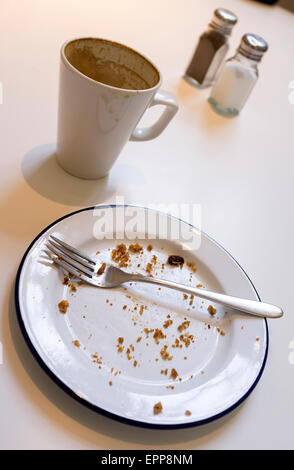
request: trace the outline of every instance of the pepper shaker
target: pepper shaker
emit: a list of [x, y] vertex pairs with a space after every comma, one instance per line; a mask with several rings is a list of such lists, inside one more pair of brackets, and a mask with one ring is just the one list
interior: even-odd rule
[[263, 55], [268, 50], [268, 45], [265, 40], [258, 35], [247, 33], [243, 37], [235, 55], [226, 61], [222, 69], [219, 77], [214, 87], [208, 100], [214, 110], [220, 114], [230, 117], [237, 115], [241, 110], [246, 102], [258, 78], [258, 65]]
[[230, 11], [223, 8], [217, 8], [212, 19], [208, 26], [208, 29], [201, 35], [190, 63], [183, 77], [189, 83], [198, 88], [205, 88], [211, 86], [215, 82], [218, 71], [229, 49], [228, 40], [234, 25], [237, 23], [238, 19], [236, 15]]

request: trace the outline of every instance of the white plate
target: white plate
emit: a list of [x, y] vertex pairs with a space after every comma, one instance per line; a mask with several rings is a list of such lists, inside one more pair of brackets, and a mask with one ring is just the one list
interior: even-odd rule
[[[63, 273], [55, 266], [45, 260], [42, 249], [49, 234], [54, 232], [71, 244], [102, 261], [111, 261], [111, 250], [123, 241], [127, 246], [133, 242], [126, 238], [125, 229], [131, 225], [122, 217], [116, 217], [115, 229], [105, 229], [107, 239], [97, 239], [94, 235], [100, 233], [102, 216], [109, 222], [118, 209], [130, 216], [135, 212], [141, 228], [139, 243], [145, 248], [143, 254], [131, 256], [131, 265], [127, 269], [145, 273], [145, 267], [154, 254], [158, 258], [153, 270], [153, 275], [193, 285], [201, 284], [210, 289], [250, 299], [258, 299], [258, 295], [247, 275], [229, 253], [208, 236], [182, 221], [158, 212], [153, 212], [159, 223], [156, 230], [146, 224], [144, 232], [140, 223], [150, 215], [150, 210], [131, 206], [97, 206], [66, 215], [41, 232], [25, 253], [18, 272], [15, 291], [16, 307], [22, 330], [33, 352], [41, 364], [54, 380], [75, 398], [106, 415], [137, 425], [161, 427], [182, 427], [205, 423], [229, 412], [245, 399], [258, 382], [265, 364], [268, 346], [268, 331], [266, 320], [243, 315], [215, 304], [217, 312], [213, 317], [207, 312], [209, 302], [195, 298], [192, 305], [181, 293], [164, 288], [160, 290], [155, 285], [134, 284], [108, 290], [79, 285], [76, 292], [70, 292], [70, 288], [62, 283]], [[174, 236], [151, 240], [142, 238], [155, 238], [160, 226], [168, 223], [175, 223], [197, 237], [201, 236], [200, 246], [190, 250]], [[183, 268], [162, 265], [171, 254], [180, 254], [189, 262], [195, 262], [196, 273], [185, 263]], [[188, 347], [180, 340], [181, 347], [172, 347], [180, 335], [188, 332], [194, 338]], [[156, 343], [151, 332], [147, 338], [144, 328], [159, 329], [167, 336]], [[68, 300], [69, 306], [66, 314], [59, 313], [58, 304], [61, 300]], [[165, 344], [172, 360], [164, 359], [160, 352]], [[186, 320], [190, 321], [188, 329], [179, 333], [178, 326]], [[124, 338], [123, 352], [118, 352], [118, 337]], [[162, 412], [154, 415], [154, 404], [162, 403]], [[179, 373], [176, 380], [170, 377], [172, 367]], [[167, 329], [162, 326], [167, 319], [174, 321]], [[122, 240], [113, 240], [113, 235], [122, 236]], [[140, 306], [147, 306], [140, 315]], [[146, 249], [151, 242], [152, 252]], [[78, 339], [80, 346], [73, 344]], [[168, 369], [167, 375], [161, 372]]]

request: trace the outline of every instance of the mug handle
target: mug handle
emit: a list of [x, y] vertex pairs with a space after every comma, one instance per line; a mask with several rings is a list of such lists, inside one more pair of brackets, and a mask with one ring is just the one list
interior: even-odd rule
[[175, 97], [172, 93], [162, 90], [158, 90], [154, 96], [149, 106], [150, 107], [157, 105], [163, 105], [166, 107], [165, 109], [157, 121], [152, 126], [144, 128], [135, 128], [130, 137], [130, 141], [145, 141], [153, 139], [160, 135], [167, 126], [178, 110], [178, 103]]

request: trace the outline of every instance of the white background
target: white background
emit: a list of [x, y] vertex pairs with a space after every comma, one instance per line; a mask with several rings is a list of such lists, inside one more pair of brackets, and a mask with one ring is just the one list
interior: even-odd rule
[[[231, 41], [231, 55], [244, 31], [263, 35], [270, 47], [260, 66], [260, 79], [240, 117], [229, 121], [213, 113], [206, 101], [208, 91], [194, 90], [181, 79], [199, 36], [209, 21], [213, 11], [221, 3], [213, 0], [115, 0], [111, 2], [96, 0], [2, 0], [0, 36], [0, 80], [3, 85], [3, 103], [0, 107], [0, 205], [1, 298], [0, 339], [3, 345], [3, 363], [0, 367], [0, 447], [6, 449], [93, 449], [176, 448], [180, 449], [293, 448], [294, 403], [293, 399], [294, 359], [292, 365], [290, 343], [294, 338], [293, 293], [293, 160], [293, 132], [294, 104], [289, 104], [290, 82], [294, 80], [294, 15], [279, 7], [267, 7], [251, 1], [223, 0], [221, 5], [231, 9], [240, 17]], [[202, 205], [202, 228], [224, 246], [239, 261], [253, 281], [262, 299], [282, 306], [286, 312], [283, 319], [270, 322], [270, 351], [265, 371], [258, 386], [242, 406], [221, 420], [199, 428], [169, 431], [137, 429], [100, 416], [72, 400], [49, 379], [32, 357], [21, 335], [15, 316], [12, 290], [17, 267], [28, 244], [45, 226], [66, 213], [96, 203], [115, 202], [116, 195], [124, 196], [126, 203], [138, 204], [159, 203], [189, 203]], [[59, 48], [66, 39], [80, 35], [104, 37], [126, 43], [151, 58], [163, 73], [163, 88], [175, 92], [181, 108], [165, 133], [152, 142], [127, 144], [108, 178], [97, 182], [81, 181], [64, 173], [52, 157], [56, 136]]]

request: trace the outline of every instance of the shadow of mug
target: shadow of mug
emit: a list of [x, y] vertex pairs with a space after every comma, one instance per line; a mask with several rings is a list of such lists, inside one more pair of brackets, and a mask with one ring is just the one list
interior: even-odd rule
[[120, 185], [140, 185], [145, 183], [145, 179], [138, 167], [131, 165], [117, 163], [109, 175], [97, 180], [86, 180], [75, 177], [67, 173], [61, 168], [57, 162], [55, 152], [56, 148], [56, 144], [46, 144], [32, 149], [24, 156], [21, 167], [24, 178], [31, 188], [41, 195], [48, 199], [65, 205], [74, 206], [90, 206], [105, 202], [111, 198], [116, 193], [117, 189]]
[[56, 148], [55, 144], [48, 144], [31, 149], [25, 156], [21, 165], [23, 175], [28, 184], [38, 193], [49, 199], [62, 204], [74, 206], [91, 205], [103, 201], [112, 195], [115, 188], [110, 186], [108, 176], [99, 180], [85, 180], [77, 178], [68, 174], [57, 164], [55, 152]]

